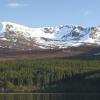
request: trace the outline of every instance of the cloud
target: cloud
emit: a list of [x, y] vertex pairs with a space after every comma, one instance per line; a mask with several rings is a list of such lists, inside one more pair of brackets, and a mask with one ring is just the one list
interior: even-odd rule
[[10, 7], [16, 8], [17, 7], [22, 7], [29, 6], [27, 4], [23, 4], [15, 2], [10, 2], [12, 3], [8, 3], [7, 6]]

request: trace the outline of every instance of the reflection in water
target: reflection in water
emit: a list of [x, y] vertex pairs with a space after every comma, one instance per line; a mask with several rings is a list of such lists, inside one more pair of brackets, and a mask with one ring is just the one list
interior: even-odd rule
[[50, 94], [0, 94], [0, 100], [97, 100], [98, 99], [99, 100], [100, 97], [99, 94], [59, 94], [61, 93], [57, 94], [52, 94], [54, 93]]

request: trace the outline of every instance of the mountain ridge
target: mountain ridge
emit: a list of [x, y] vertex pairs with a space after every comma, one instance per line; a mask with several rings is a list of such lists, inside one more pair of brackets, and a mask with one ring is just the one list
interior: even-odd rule
[[[61, 25], [57, 27], [50, 27], [34, 28], [30, 28], [23, 25], [16, 24], [11, 22], [2, 22], [2, 28], [0, 36], [0, 47], [5, 48], [12, 48], [29, 49], [34, 49], [35, 46], [35, 48], [44, 49], [56, 49], [72, 47], [77, 47], [81, 45], [100, 45], [100, 26], [96, 27], [94, 27], [86, 28], [81, 26], [65, 25]], [[6, 42], [8, 43], [3, 43]]]

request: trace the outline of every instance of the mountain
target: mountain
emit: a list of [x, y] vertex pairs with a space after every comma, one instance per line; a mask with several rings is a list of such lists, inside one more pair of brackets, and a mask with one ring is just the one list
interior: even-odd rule
[[92, 27], [86, 28], [81, 26], [67, 25], [61, 25], [57, 27], [50, 27], [34, 28], [30, 28], [22, 25], [14, 24], [16, 23], [6, 22], [2, 22], [2, 28], [0, 34], [0, 47], [3, 48], [19, 49], [24, 50], [42, 49], [56, 49], [72, 47], [76, 47], [84, 45], [100, 45], [100, 26], [96, 27]]

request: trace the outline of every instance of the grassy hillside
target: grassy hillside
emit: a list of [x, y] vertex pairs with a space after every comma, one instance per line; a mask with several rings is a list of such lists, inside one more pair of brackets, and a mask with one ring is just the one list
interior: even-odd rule
[[100, 80], [100, 61], [98, 60], [89, 60], [85, 61], [81, 60], [75, 60], [57, 59], [45, 59], [39, 60], [39, 59], [37, 60], [32, 60], [26, 61], [28, 60], [18, 61], [10, 61], [0, 62], [0, 91], [3, 92], [100, 92], [99, 88]]

